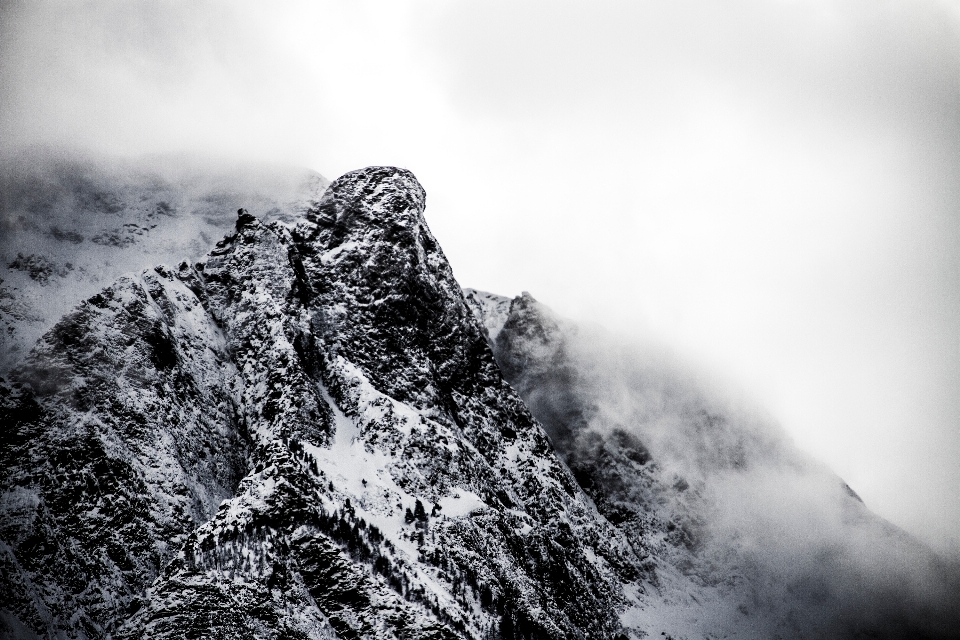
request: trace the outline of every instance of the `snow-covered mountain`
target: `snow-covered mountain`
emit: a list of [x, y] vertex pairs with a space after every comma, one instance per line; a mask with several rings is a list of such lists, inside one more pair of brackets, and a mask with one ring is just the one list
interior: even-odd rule
[[[230, 215], [232, 231], [204, 257], [123, 275], [55, 321], [27, 355], [12, 356], [0, 385], [2, 495], [0, 499], [0, 638], [587, 638], [952, 637], [950, 572], [917, 543], [870, 514], [839, 479], [797, 453], [765, 419], [714, 397], [679, 367], [559, 319], [526, 295], [513, 300], [461, 289], [423, 217], [426, 194], [410, 172], [390, 167], [372, 167], [344, 175], [329, 186], [316, 175], [267, 217], [242, 209]], [[18, 242], [48, 242], [50, 262], [71, 243], [89, 275], [98, 259], [82, 250], [94, 233], [64, 205], [58, 217], [22, 216]], [[196, 227], [201, 196], [181, 196], [180, 215], [142, 235], [177, 239], [143, 253], [182, 251]], [[156, 192], [114, 174], [103, 193], [123, 193], [123, 203], [177, 198], [175, 180]], [[101, 214], [116, 224], [148, 213], [129, 207]], [[48, 291], [29, 269], [9, 265], [33, 291]], [[85, 184], [63, 190], [73, 203], [92, 201]], [[59, 201], [39, 186], [31, 201]]]
[[341, 177], [297, 225], [266, 224], [244, 211], [236, 221], [237, 231], [218, 245], [204, 262], [154, 270], [121, 279], [63, 318], [13, 371], [4, 390], [4, 422], [13, 432], [4, 454], [3, 534], [11, 626], [79, 637], [201, 637], [218, 634], [245, 637], [483, 637], [493, 633], [607, 637], [618, 630], [623, 580], [642, 576], [643, 567], [622, 535], [596, 512], [517, 395], [502, 379], [488, 345], [423, 218], [424, 192], [408, 172], [374, 167]]

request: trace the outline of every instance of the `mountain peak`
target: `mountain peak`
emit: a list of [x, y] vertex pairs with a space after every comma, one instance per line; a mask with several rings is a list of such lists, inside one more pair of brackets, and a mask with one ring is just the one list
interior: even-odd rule
[[379, 226], [390, 224], [405, 226], [422, 223], [422, 215], [427, 194], [412, 172], [401, 168], [385, 166], [371, 166], [344, 174], [333, 182], [308, 217], [312, 221], [323, 226], [332, 224], [345, 228]]
[[[0, 501], [0, 560], [19, 568], [0, 588], [14, 595], [16, 623], [74, 638], [278, 637], [485, 638], [610, 638], [623, 628], [617, 611], [630, 596], [622, 581], [642, 581], [650, 569], [595, 508], [550, 446], [545, 432], [501, 375], [481, 329], [423, 217], [425, 193], [410, 171], [376, 166], [343, 175], [295, 226], [238, 211], [234, 228], [195, 268], [150, 270], [96, 296], [55, 326], [45, 342], [62, 348], [35, 349], [0, 394], [0, 422], [15, 425], [15, 448], [0, 451], [0, 481], [17, 490], [13, 508]], [[50, 379], [73, 394], [23, 396], [17, 389]], [[72, 531], [113, 531], [106, 562], [101, 537]], [[56, 453], [62, 442], [86, 455], [62, 460]], [[118, 482], [107, 485], [100, 468], [116, 465]], [[115, 505], [118, 517], [104, 526], [105, 505]]]

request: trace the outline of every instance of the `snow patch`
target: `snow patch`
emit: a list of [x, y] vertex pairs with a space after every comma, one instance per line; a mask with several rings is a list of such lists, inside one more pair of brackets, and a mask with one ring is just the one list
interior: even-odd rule
[[466, 516], [478, 510], [487, 508], [488, 506], [476, 493], [463, 489], [457, 489], [450, 495], [442, 497], [439, 501], [442, 515], [446, 517], [457, 518]]

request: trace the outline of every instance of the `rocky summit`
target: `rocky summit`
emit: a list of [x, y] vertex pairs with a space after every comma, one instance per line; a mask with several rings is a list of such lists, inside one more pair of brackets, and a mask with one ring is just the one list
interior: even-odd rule
[[[214, 638], [280, 639], [365, 638], [575, 639], [636, 638], [951, 637], [950, 574], [923, 546], [873, 516], [839, 479], [795, 453], [775, 429], [712, 401], [679, 371], [624, 364], [614, 379], [604, 362], [645, 362], [553, 315], [528, 295], [512, 299], [461, 289], [424, 219], [425, 191], [409, 171], [371, 166], [339, 177], [300, 213], [267, 218], [239, 210], [232, 230], [203, 258], [123, 276], [64, 315], [0, 380], [0, 475], [0, 637], [65, 639]], [[783, 500], [838, 508], [837, 533], [779, 554], [767, 535], [728, 517], [731, 501], [750, 499], [746, 487], [763, 480], [784, 482]], [[872, 557], [895, 550], [901, 572], [876, 579]], [[846, 562], [860, 550], [867, 560], [838, 573], [817, 569], [816, 563]], [[778, 511], [759, 519], [773, 532], [786, 518]], [[797, 481], [814, 490], [790, 492]], [[858, 584], [862, 598], [844, 595]]]

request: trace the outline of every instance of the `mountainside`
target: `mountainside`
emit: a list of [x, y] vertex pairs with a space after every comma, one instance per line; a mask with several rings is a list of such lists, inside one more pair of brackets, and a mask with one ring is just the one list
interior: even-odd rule
[[61, 153], [46, 148], [0, 158], [0, 375], [7, 370], [66, 312], [128, 271], [137, 271], [162, 263], [174, 264], [204, 255], [234, 225], [235, 211], [242, 206], [264, 220], [295, 220], [317, 201], [329, 182], [317, 173], [303, 169], [261, 164], [204, 160], [189, 157], [163, 156], [126, 160]]
[[[561, 320], [527, 295], [512, 299], [461, 289], [424, 219], [425, 191], [407, 170], [372, 166], [340, 177], [329, 186], [318, 176], [292, 201], [268, 215], [230, 214], [232, 231], [203, 258], [121, 276], [55, 321], [26, 356], [13, 357], [0, 383], [0, 567], [0, 638], [690, 638], [953, 637], [953, 575], [920, 545], [872, 515], [841, 480], [797, 453], [767, 420], [712, 396], [681, 368]], [[169, 222], [174, 245], [152, 244], [159, 253], [187, 247], [198, 196], [184, 197], [184, 215]], [[65, 204], [59, 218], [18, 222], [45, 239], [49, 220], [76, 225]], [[137, 202], [143, 182], [106, 183], [109, 192]], [[117, 222], [141, 215], [130, 207], [110, 213]], [[89, 201], [88, 187], [76, 187], [71, 202]], [[76, 250], [91, 267], [98, 258]], [[54, 236], [51, 252], [67, 246]], [[39, 188], [35, 201], [54, 198]]]
[[840, 478], [796, 449], [772, 420], [726, 390], [716, 389], [663, 350], [627, 344], [599, 330], [564, 321], [526, 293], [514, 299], [467, 289], [466, 299], [483, 325], [502, 372], [547, 431], [553, 445], [602, 514], [625, 534], [639, 554], [656, 561], [657, 590], [638, 597], [643, 604], [622, 616], [642, 629], [658, 624], [677, 637], [823, 638], [828, 637], [956, 637], [960, 628], [960, 573], [911, 537], [873, 514]]

